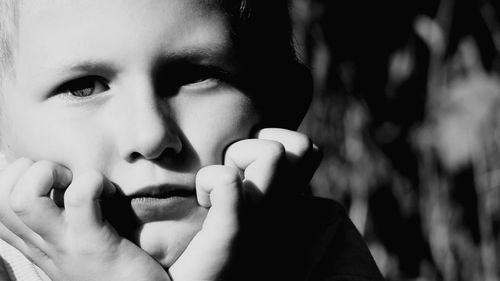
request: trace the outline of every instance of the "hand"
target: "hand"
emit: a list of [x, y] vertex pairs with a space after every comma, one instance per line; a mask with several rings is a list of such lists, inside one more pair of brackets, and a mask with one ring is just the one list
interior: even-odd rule
[[[26, 158], [16, 160], [0, 173], [0, 238], [15, 247], [47, 273], [52, 280], [169, 280], [167, 274], [157, 262], [130, 241], [120, 237], [112, 227], [102, 218], [99, 201], [102, 196], [108, 196], [116, 192], [115, 187], [99, 173], [91, 171], [74, 174], [64, 167], [49, 161], [34, 162]], [[64, 201], [57, 203], [48, 196], [52, 191], [55, 195], [64, 193]], [[65, 204], [64, 209], [60, 207], [61, 203]]]
[[198, 172], [196, 185], [198, 201], [200, 205], [210, 209], [200, 232], [194, 238], [180, 257], [170, 268], [169, 272], [173, 280], [217, 280], [227, 272], [231, 270], [231, 264], [238, 253], [241, 236], [241, 229], [246, 223], [247, 214], [257, 213], [265, 201], [280, 194], [297, 194], [302, 192], [301, 188], [309, 182], [319, 164], [321, 157], [319, 150], [308, 137], [300, 133], [283, 129], [268, 129], [259, 130], [255, 139], [248, 139], [237, 142], [228, 147], [225, 156], [224, 165], [217, 165], [204, 167]]

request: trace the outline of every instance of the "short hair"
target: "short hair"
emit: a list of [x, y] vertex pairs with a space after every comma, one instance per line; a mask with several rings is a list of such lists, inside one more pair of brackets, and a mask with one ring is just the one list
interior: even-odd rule
[[289, 1], [283, 0], [264, 1], [260, 0], [223, 0], [223, 10], [229, 13], [234, 35], [236, 36], [235, 41], [242, 47], [248, 46], [252, 48], [253, 53], [258, 53], [261, 51], [266, 54], [260, 54], [258, 55], [272, 54], [276, 59], [279, 53], [280, 60], [296, 61], [296, 56], [292, 36], [292, 32], [291, 21], [289, 13]]
[[14, 51], [16, 43], [17, 31], [18, 14], [17, 12], [18, 0], [0, 0], [0, 86], [5, 77], [12, 73], [13, 63], [14, 57]]
[[298, 58], [293, 39], [292, 26], [288, 0], [273, 0], [269, 1], [257, 0], [220, 0], [224, 6], [224, 10], [229, 13], [237, 52], [241, 53], [240, 57], [244, 65], [243, 83], [244, 92], [250, 95], [257, 106], [263, 113], [266, 124], [262, 126], [274, 126], [294, 129], [299, 125], [311, 102], [313, 90], [311, 72]]

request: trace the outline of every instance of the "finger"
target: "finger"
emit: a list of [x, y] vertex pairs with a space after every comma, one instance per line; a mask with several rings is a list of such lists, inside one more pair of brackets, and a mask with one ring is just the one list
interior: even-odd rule
[[225, 165], [236, 168], [244, 172], [244, 178], [245, 186], [250, 185], [259, 189], [263, 194], [267, 194], [269, 187], [274, 183], [275, 179], [279, 179], [282, 174], [285, 175], [289, 168], [286, 162], [285, 151], [283, 144], [272, 140], [252, 139], [247, 139], [235, 143], [228, 147], [226, 151], [224, 163]]
[[234, 220], [237, 209], [240, 203], [242, 195], [242, 182], [238, 170], [231, 167], [219, 165], [215, 165], [205, 167], [199, 170], [196, 176], [196, 187], [197, 199], [200, 205], [206, 208], [211, 208], [211, 212], [217, 217], [221, 216], [229, 220]]
[[28, 252], [29, 250], [28, 246], [26, 244], [23, 239], [22, 239], [11, 231], [4, 225], [0, 222], [0, 240], [5, 242], [10, 245], [16, 248], [20, 251], [24, 253]]
[[[49, 260], [49, 252], [45, 242], [40, 236], [36, 236], [36, 239], [30, 239], [30, 241], [24, 240], [11, 232], [5, 226], [0, 223], [0, 244], [4, 243], [4, 254], [6, 247], [10, 246], [16, 249], [32, 262], [36, 262], [39, 266]], [[36, 240], [35, 244], [32, 242]]]
[[95, 231], [103, 227], [104, 223], [99, 202], [101, 198], [104, 194], [113, 194], [116, 190], [114, 186], [100, 173], [96, 171], [87, 171], [81, 173], [75, 174], [73, 181], [67, 190], [64, 196], [66, 221], [68, 225], [69, 230], [76, 235], [87, 235], [90, 233], [96, 233]]
[[24, 174], [19, 180], [13, 190], [11, 191], [10, 200], [11, 207], [15, 214], [31, 229], [43, 237], [53, 241], [57, 241], [60, 230], [64, 223], [61, 215], [62, 211], [48, 195], [53, 188], [63, 189], [71, 182], [72, 174], [67, 168], [50, 161], [38, 161], [33, 164]]
[[20, 158], [15, 161], [4, 169], [0, 174], [0, 221], [3, 226], [0, 232], [0, 238], [4, 239], [7, 242], [13, 244], [18, 244], [23, 240], [14, 233], [19, 233], [21, 237], [27, 237], [35, 235], [19, 218], [11, 209], [10, 196], [11, 192], [18, 181], [31, 166], [34, 162], [26, 158]]
[[28, 168], [34, 163], [32, 160], [26, 158], [18, 159], [1, 171], [0, 176], [0, 197], [1, 203], [6, 203], [0, 205], [0, 210], [9, 205], [10, 194], [15, 185]]
[[6, 167], [0, 174], [0, 238], [20, 251], [25, 255], [33, 259], [42, 254], [42, 250], [44, 243], [43, 239], [31, 229], [24, 224], [19, 217], [15, 214], [11, 208], [10, 198], [11, 192], [14, 188], [19, 180], [34, 163], [32, 160], [25, 158], [21, 158], [16, 160]]
[[312, 152], [313, 144], [309, 137], [303, 134], [293, 131], [285, 129], [277, 128], [266, 128], [261, 130], [256, 133], [256, 138], [270, 140], [275, 141], [280, 143], [284, 146], [288, 160], [293, 164], [300, 162], [303, 157]]
[[257, 132], [256, 137], [260, 139], [264, 139], [276, 141], [282, 143], [285, 149], [287, 158], [291, 163], [293, 170], [297, 171], [296, 175], [300, 177], [301, 184], [306, 184], [310, 181], [321, 161], [322, 157], [322, 153], [318, 146], [314, 144], [309, 137], [299, 132], [278, 128], [266, 128]]
[[11, 191], [17, 181], [32, 164], [31, 160], [24, 158], [15, 161], [10, 165], [4, 165], [2, 171], [0, 174], [0, 239], [17, 248], [26, 248], [26, 245], [21, 238], [14, 234], [6, 225], [14, 226], [14, 229], [22, 228], [25, 232], [29, 230], [11, 210], [9, 200]]
[[25, 172], [33, 163], [31, 160], [24, 158], [15, 161], [4, 170], [0, 174], [0, 221], [3, 221], [4, 216], [12, 214], [10, 207], [10, 195], [12, 190], [18, 181]]
[[197, 198], [200, 205], [206, 208], [211, 208], [204, 223], [203, 229], [205, 232], [212, 232], [220, 234], [220, 237], [224, 231], [228, 235], [232, 234], [238, 227], [239, 214], [243, 195], [242, 181], [237, 169], [231, 167], [219, 165], [203, 167], [197, 174], [196, 179], [196, 188]]
[[[204, 222], [201, 231], [197, 233], [181, 256], [177, 260], [169, 269], [171, 276], [176, 280], [216, 280], [215, 275], [219, 271], [214, 269], [222, 268], [228, 261], [232, 246], [237, 235], [240, 223], [239, 219], [240, 209], [243, 194], [242, 189], [242, 183], [237, 169], [230, 167], [218, 165], [204, 167], [197, 173], [196, 184], [198, 199], [201, 205], [210, 209]], [[197, 265], [196, 270], [193, 270], [193, 264]]]

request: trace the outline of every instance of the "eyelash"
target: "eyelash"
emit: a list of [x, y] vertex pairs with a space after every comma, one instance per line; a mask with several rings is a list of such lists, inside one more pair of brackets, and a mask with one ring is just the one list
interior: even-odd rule
[[[193, 65], [189, 64], [173, 68], [172, 73], [165, 74], [166, 82], [171, 86], [178, 89], [182, 87], [190, 89], [209, 88], [216, 87], [221, 82], [229, 82], [231, 79], [231, 75], [223, 69], [216, 67], [201, 65]], [[77, 99], [82, 99], [89, 98], [97, 94], [103, 93], [110, 89], [109, 82], [105, 79], [99, 76], [90, 75], [74, 79], [63, 84], [57, 88], [53, 93]]]
[[168, 71], [164, 74], [165, 82], [174, 88], [179, 88], [183, 87], [188, 89], [209, 88], [218, 86], [220, 82], [230, 82], [231, 76], [228, 72], [218, 67], [203, 65], [187, 64], [185, 65], [181, 65], [172, 69], [172, 71]]
[[61, 94], [69, 96], [80, 99], [88, 98], [92, 96], [106, 91], [110, 88], [107, 81], [103, 78], [98, 76], [85, 76], [67, 82], [57, 88], [55, 91], [56, 94]]

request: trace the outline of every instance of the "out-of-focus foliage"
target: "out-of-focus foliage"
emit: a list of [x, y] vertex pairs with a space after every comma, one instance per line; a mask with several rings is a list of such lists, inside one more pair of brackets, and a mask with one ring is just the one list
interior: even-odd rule
[[500, 280], [500, 0], [417, 0], [413, 1], [311, 0], [294, 0], [292, 7], [296, 38], [301, 56], [313, 71], [315, 90], [312, 107], [300, 129], [308, 134], [323, 148], [324, 159], [312, 182], [314, 194], [339, 200], [346, 206], [353, 221], [364, 236], [381, 270], [388, 280]]

